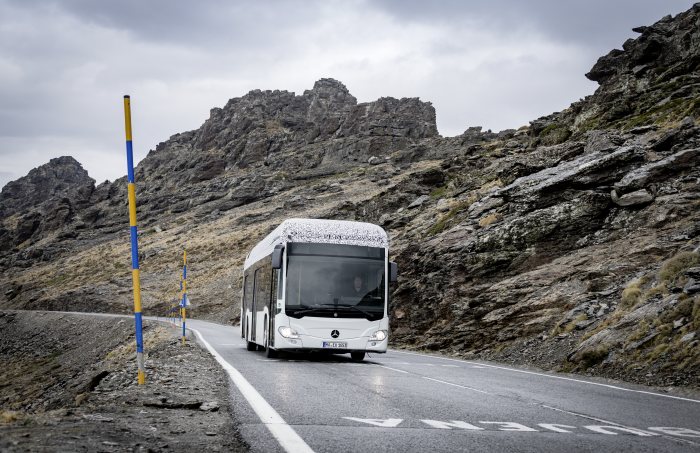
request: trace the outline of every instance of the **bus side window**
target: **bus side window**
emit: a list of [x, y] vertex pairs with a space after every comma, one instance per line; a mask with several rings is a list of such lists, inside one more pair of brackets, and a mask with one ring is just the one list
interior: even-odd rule
[[245, 303], [244, 305], [246, 310], [252, 310], [253, 296], [253, 277], [249, 272], [245, 277], [244, 299]]
[[248, 278], [247, 275], [244, 275], [244, 278], [242, 288], [243, 295], [241, 301], [243, 309], [245, 309], [246, 305], [245, 300], [246, 302], [246, 286]]
[[277, 307], [278, 289], [278, 281], [279, 269], [273, 269], [271, 283], [272, 287], [270, 295], [270, 303], [272, 308], [271, 313], [277, 314], [282, 310]]
[[282, 274], [281, 270], [277, 270], [277, 299], [279, 300], [283, 299], [283, 289]]
[[266, 301], [269, 301], [270, 295], [269, 291], [270, 291], [271, 266], [269, 264], [268, 266], [264, 266], [256, 270], [255, 275], [255, 279], [256, 283], [255, 288], [256, 293], [255, 300], [256, 301], [255, 306], [256, 311], [261, 312], [263, 311], [266, 305]]

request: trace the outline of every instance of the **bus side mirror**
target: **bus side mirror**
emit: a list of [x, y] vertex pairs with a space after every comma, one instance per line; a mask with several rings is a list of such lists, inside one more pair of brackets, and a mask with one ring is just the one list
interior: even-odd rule
[[277, 245], [274, 249], [272, 255], [272, 268], [275, 269], [280, 269], [282, 268], [283, 256], [284, 249], [281, 245]]
[[389, 281], [392, 283], [397, 282], [398, 276], [398, 267], [396, 262], [389, 262]]

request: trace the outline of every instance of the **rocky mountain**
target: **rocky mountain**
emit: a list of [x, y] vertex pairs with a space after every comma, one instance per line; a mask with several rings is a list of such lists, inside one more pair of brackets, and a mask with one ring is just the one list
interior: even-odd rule
[[[406, 347], [423, 348], [461, 356], [530, 364], [549, 369], [583, 371], [661, 385], [700, 385], [700, 213], [700, 3], [686, 12], [634, 30], [641, 34], [598, 60], [586, 77], [600, 84], [595, 93], [560, 112], [540, 118], [521, 128], [494, 133], [473, 126], [457, 137], [441, 137], [437, 132], [434, 107], [417, 99], [384, 98], [360, 105], [341, 82], [324, 78], [300, 96], [286, 91], [253, 91], [213, 110], [201, 128], [173, 136], [153, 149], [136, 169], [145, 311], [164, 312], [178, 293], [180, 253], [187, 247], [190, 291], [196, 315], [234, 323], [238, 315], [241, 264], [249, 248], [286, 217], [300, 216], [363, 220], [378, 223], [389, 231], [402, 276], [391, 297], [392, 341]], [[1, 229], [0, 234], [0, 305], [7, 308], [38, 308], [102, 311], [129, 311], [131, 303], [125, 178], [96, 185], [72, 158], [58, 158], [5, 187], [0, 196]]]
[[0, 217], [3, 221], [0, 230], [0, 248], [4, 251], [9, 250], [13, 245], [20, 244], [31, 238], [44, 234], [49, 234], [75, 218], [77, 212], [85, 208], [94, 189], [95, 182], [75, 159], [69, 156], [54, 158], [48, 163], [30, 171], [28, 175], [6, 185], [0, 194]]

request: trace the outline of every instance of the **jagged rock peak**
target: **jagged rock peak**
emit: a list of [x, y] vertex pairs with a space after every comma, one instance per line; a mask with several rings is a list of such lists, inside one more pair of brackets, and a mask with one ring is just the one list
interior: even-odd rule
[[96, 183], [73, 157], [64, 156], [52, 159], [47, 163], [32, 170], [25, 176], [7, 184], [0, 194], [0, 220], [4, 220], [14, 215], [18, 216], [15, 220], [0, 227], [0, 250], [7, 250], [31, 238], [39, 239], [45, 231], [53, 231], [69, 223], [74, 219], [76, 211], [87, 206]]
[[690, 9], [673, 17], [668, 15], [650, 26], [637, 27], [632, 30], [641, 34], [637, 39], [629, 39], [623, 44], [622, 49], [615, 49], [598, 60], [586, 77], [591, 80], [603, 84], [625, 73], [631, 73], [638, 75], [653, 70], [665, 71], [670, 67], [681, 63], [694, 66], [682, 69], [689, 70], [697, 69], [700, 58], [700, 3], [695, 3]]
[[330, 78], [323, 78], [316, 81], [312, 89], [303, 91], [304, 96], [313, 97], [328, 98], [345, 99], [352, 100], [352, 104], [356, 104], [356, 98], [352, 96], [346, 86], [340, 81]]
[[9, 183], [3, 188], [0, 194], [0, 214], [4, 217], [25, 209], [39, 204], [51, 198], [58, 197], [73, 198], [80, 202], [90, 195], [95, 182], [77, 160], [70, 156], [62, 156], [51, 160], [47, 163], [31, 170], [27, 175]]
[[307, 90], [305, 93], [309, 91], [339, 91], [345, 93], [349, 93], [347, 87], [341, 82], [335, 79], [331, 78], [321, 78], [314, 83], [312, 90]]

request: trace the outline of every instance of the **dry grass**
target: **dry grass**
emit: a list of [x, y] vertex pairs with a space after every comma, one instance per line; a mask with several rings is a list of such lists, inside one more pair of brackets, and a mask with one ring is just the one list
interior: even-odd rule
[[581, 355], [581, 362], [586, 369], [597, 364], [601, 362], [608, 356], [609, 352], [609, 345], [601, 345], [597, 347], [589, 350], [584, 351]]
[[569, 333], [575, 330], [577, 323], [589, 319], [585, 313], [581, 313], [573, 319], [564, 325], [558, 324], [549, 334], [553, 336], [558, 335], [564, 333]]
[[479, 226], [483, 228], [497, 222], [501, 220], [502, 216], [500, 214], [496, 213], [492, 213], [484, 217], [479, 220]]
[[503, 187], [503, 183], [500, 178], [495, 179], [484, 184], [480, 187], [479, 192], [485, 193], [494, 188], [499, 188]]
[[447, 213], [440, 217], [438, 221], [428, 229], [428, 234], [433, 235], [437, 234], [445, 230], [450, 224], [452, 219], [456, 217], [458, 213], [462, 212], [469, 208], [477, 199], [476, 195], [473, 194], [465, 199], [454, 202], [450, 207], [450, 209]]
[[681, 252], [668, 260], [664, 263], [659, 273], [659, 278], [664, 282], [673, 282], [680, 276], [683, 271], [700, 263], [700, 254], [693, 252]]
[[637, 329], [628, 337], [628, 344], [636, 341], [640, 340], [650, 334], [651, 325], [645, 320], [639, 322]]
[[7, 411], [3, 410], [1, 411], [0, 412], [0, 422], [3, 423], [11, 423], [15, 422], [20, 419], [20, 414], [16, 412], [12, 411]]
[[642, 293], [640, 286], [641, 284], [640, 280], [636, 280], [632, 282], [623, 290], [620, 305], [621, 308], [629, 308], [633, 307], [639, 303]]
[[669, 351], [672, 345], [664, 343], [655, 347], [651, 352], [647, 354], [646, 358], [646, 362], [649, 363], [656, 361]]

